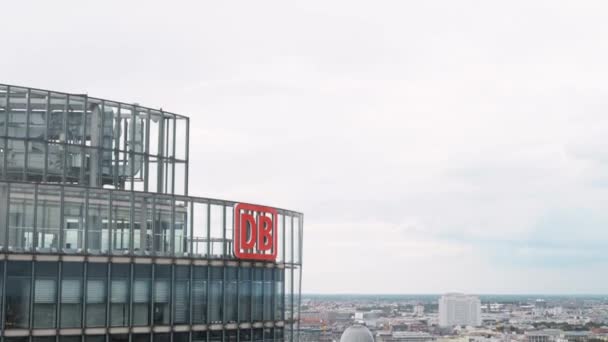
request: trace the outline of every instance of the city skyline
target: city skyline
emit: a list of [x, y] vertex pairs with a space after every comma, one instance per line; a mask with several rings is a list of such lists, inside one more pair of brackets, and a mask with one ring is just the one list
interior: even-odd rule
[[130, 3], [111, 1], [96, 3], [32, 1], [3, 4], [6, 15], [0, 24], [2, 83], [49, 89], [140, 103], [191, 116], [191, 195], [297, 208], [305, 213], [303, 293], [443, 293], [451, 291], [470, 293], [607, 293], [608, 197], [608, 87], [606, 2], [597, 1], [425, 2], [310, 1], [299, 3], [275, 1], [223, 3], [187, 3], [169, 7], [160, 2]]

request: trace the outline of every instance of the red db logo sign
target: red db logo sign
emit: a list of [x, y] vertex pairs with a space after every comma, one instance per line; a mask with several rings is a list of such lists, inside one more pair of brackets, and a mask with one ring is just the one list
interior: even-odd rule
[[266, 261], [275, 261], [277, 256], [277, 213], [276, 209], [262, 206], [247, 204], [237, 204], [234, 209], [234, 252], [236, 257], [240, 259], [246, 259]]

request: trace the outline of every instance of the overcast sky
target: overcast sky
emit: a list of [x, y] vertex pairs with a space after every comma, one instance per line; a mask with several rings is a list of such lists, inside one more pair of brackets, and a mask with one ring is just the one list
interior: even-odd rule
[[191, 194], [252, 202], [298, 210], [305, 213], [304, 293], [434, 293], [452, 291], [479, 293], [608, 293], [608, 1], [325, 1], [152, 1], [103, 1], [11, 1], [3, 3], [0, 24], [0, 82], [77, 93], [157, 107], [191, 116]]

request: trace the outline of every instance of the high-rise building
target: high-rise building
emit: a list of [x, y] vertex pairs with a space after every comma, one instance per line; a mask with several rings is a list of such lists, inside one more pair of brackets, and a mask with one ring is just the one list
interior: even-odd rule
[[474, 326], [481, 326], [481, 303], [478, 297], [469, 295], [455, 293], [451, 293], [442, 296], [439, 301], [439, 326], [446, 327], [457, 325]]
[[301, 282], [303, 215], [294, 211], [189, 195], [190, 127], [188, 117], [156, 109], [73, 94], [5, 85], [0, 85], [0, 329], [4, 342], [164, 342], [235, 341], [297, 341]]

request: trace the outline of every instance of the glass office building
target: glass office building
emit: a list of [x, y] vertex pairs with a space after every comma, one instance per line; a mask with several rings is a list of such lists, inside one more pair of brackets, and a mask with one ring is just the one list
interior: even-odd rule
[[276, 208], [276, 261], [238, 260], [234, 251], [235, 201], [195, 197], [188, 195], [189, 137], [189, 118], [161, 110], [79, 95], [0, 84], [0, 325], [3, 342], [90, 342], [291, 341], [297, 341], [301, 283], [303, 216], [298, 212]]

